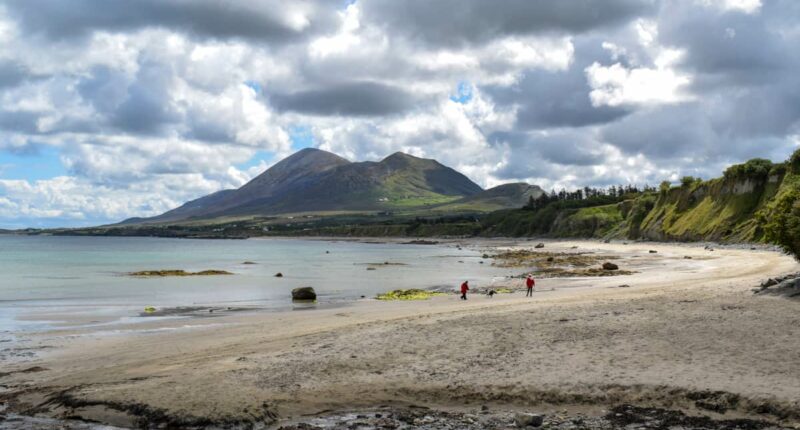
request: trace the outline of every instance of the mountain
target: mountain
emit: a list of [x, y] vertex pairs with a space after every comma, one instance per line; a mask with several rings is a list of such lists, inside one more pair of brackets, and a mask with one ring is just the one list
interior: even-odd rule
[[156, 217], [128, 219], [123, 224], [161, 223], [235, 216], [271, 215], [302, 212], [394, 210], [430, 207], [482, 193], [482, 188], [460, 173], [433, 160], [420, 158], [399, 152], [391, 155], [378, 162], [351, 162], [337, 155], [318, 149], [306, 148], [284, 159], [238, 189], [220, 191], [192, 201]]
[[527, 204], [531, 196], [535, 199], [546, 193], [538, 186], [525, 183], [511, 183], [500, 185], [460, 199], [451, 203], [445, 204], [435, 208], [441, 212], [463, 212], [467, 211], [478, 212], [486, 212], [503, 209], [512, 208], [519, 208]]

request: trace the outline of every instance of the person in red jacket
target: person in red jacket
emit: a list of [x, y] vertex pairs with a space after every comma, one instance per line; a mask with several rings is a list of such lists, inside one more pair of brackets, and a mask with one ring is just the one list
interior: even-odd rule
[[461, 286], [460, 288], [461, 294], [461, 299], [463, 300], [467, 300], [467, 293], [469, 290], [468, 281], [464, 281]]
[[535, 286], [535, 281], [531, 275], [528, 275], [526, 282], [527, 290], [526, 297], [532, 297], [532, 293]]

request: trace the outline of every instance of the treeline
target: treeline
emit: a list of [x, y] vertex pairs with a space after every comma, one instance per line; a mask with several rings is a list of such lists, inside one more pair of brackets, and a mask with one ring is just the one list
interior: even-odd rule
[[570, 205], [565, 206], [580, 207], [615, 203], [627, 199], [633, 198], [644, 193], [655, 192], [655, 188], [648, 185], [640, 188], [636, 185], [628, 184], [630, 185], [611, 186], [607, 188], [600, 188], [586, 187], [572, 191], [567, 191], [565, 188], [558, 192], [553, 190], [549, 193], [545, 193], [536, 198], [531, 195], [523, 209], [530, 210], [538, 210], [543, 208], [556, 202], [562, 202], [579, 201], [586, 204]]

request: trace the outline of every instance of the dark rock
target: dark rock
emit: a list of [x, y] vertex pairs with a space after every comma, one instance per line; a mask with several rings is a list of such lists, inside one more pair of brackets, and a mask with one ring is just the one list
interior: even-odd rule
[[603, 270], [610, 271], [618, 270], [619, 268], [619, 266], [613, 263], [608, 262], [604, 262], [602, 266]]
[[280, 272], [277, 273], [273, 276], [278, 277], [283, 277], [283, 274]]
[[659, 252], [655, 250], [654, 250], [649, 250], [650, 255], [651, 254], [655, 254]]
[[685, 256], [682, 258], [687, 259], [693, 259], [693, 257], [689, 256]]
[[622, 284], [624, 285], [619, 285], [618, 288], [630, 288], [630, 285], [626, 284]]
[[246, 265], [255, 265], [258, 263], [251, 261], [245, 261], [241, 264]]
[[280, 427], [278, 430], [321, 430], [324, 428], [304, 423], [299, 423], [299, 424]]
[[487, 259], [489, 258], [489, 255], [488, 254], [484, 254], [483, 253], [482, 258]]
[[317, 296], [313, 287], [299, 287], [301, 288], [296, 288], [292, 290], [292, 300], [316, 300]]
[[537, 243], [539, 244], [535, 245], [535, 248], [540, 249], [545, 247], [545, 244], [543, 243]]
[[540, 427], [543, 423], [544, 419], [545, 418], [541, 415], [526, 413], [517, 413], [514, 417], [514, 421], [518, 427]]
[[779, 281], [773, 278], [771, 278], [769, 279], [763, 283], [762, 282], [762, 287], [763, 287], [767, 288], [778, 284], [779, 282]]

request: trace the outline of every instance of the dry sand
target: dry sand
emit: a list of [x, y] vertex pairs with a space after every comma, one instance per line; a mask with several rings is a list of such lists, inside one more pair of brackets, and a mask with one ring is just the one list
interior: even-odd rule
[[[185, 320], [149, 322], [150, 332], [120, 336], [86, 336], [77, 331], [55, 343], [38, 359], [3, 371], [7, 373], [39, 365], [44, 371], [7, 374], [0, 381], [7, 389], [2, 395], [10, 411], [76, 417], [125, 426], [135, 424], [210, 425], [263, 423], [332, 410], [349, 410], [387, 405], [423, 405], [441, 408], [470, 408], [484, 405], [512, 410], [547, 410], [568, 408], [604, 408], [623, 403], [670, 408], [705, 414], [726, 411], [726, 416], [761, 417], [788, 425], [800, 424], [800, 301], [770, 296], [754, 296], [751, 290], [766, 278], [799, 270], [797, 262], [776, 252], [649, 244], [604, 244], [593, 242], [547, 242], [546, 251], [590, 250], [616, 256], [620, 268], [639, 272], [621, 277], [539, 280], [533, 299], [520, 292], [489, 297], [474, 295], [465, 303], [456, 294], [421, 302], [380, 302], [367, 299], [345, 307], [287, 312], [230, 315], [196, 322], [192, 329], [172, 330]], [[470, 246], [498, 249], [505, 243], [478, 243]], [[532, 246], [529, 242], [510, 246]]]

